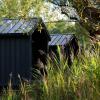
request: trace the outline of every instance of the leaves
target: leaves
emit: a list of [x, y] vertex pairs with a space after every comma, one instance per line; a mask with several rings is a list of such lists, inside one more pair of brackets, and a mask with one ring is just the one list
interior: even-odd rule
[[35, 12], [39, 12], [42, 5], [43, 0], [2, 0], [2, 1], [0, 5], [0, 17], [6, 17], [13, 18], [20, 17], [24, 18], [29, 17], [29, 13], [31, 9], [32, 11], [32, 8]]

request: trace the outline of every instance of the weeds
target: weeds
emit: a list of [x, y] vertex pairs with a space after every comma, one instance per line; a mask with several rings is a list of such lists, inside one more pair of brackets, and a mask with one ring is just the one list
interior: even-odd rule
[[[48, 59], [48, 63], [47, 68], [48, 76], [46, 79], [38, 80], [37, 81], [27, 85], [26, 83], [22, 84], [20, 90], [17, 92], [11, 89], [11, 85], [7, 92], [5, 92], [5, 95], [1, 96], [2, 100], [19, 100], [17, 99], [26, 100], [99, 100], [100, 94], [100, 56], [100, 49], [98, 48], [99, 49], [94, 48], [94, 49], [95, 50], [91, 49], [84, 50], [84, 52], [79, 54], [78, 57], [79, 58], [74, 59], [73, 65], [70, 69], [67, 64], [67, 60], [59, 53], [60, 58], [60, 62], [59, 63], [55, 57], [53, 63], [52, 63], [51, 59]], [[60, 49], [57, 50], [60, 52]]]

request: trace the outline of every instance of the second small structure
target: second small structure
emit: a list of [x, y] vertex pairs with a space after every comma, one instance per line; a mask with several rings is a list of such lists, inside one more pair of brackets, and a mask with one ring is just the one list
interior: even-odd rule
[[79, 49], [78, 42], [76, 36], [73, 34], [53, 34], [49, 35], [51, 36], [51, 41], [49, 43], [49, 52], [50, 56], [52, 59], [55, 58], [55, 55], [57, 59], [58, 58], [59, 60], [59, 55], [57, 47], [59, 46], [61, 50], [61, 52], [60, 53], [65, 56], [67, 57], [65, 58], [69, 61], [68, 62], [69, 67], [72, 63], [74, 57], [77, 56]]

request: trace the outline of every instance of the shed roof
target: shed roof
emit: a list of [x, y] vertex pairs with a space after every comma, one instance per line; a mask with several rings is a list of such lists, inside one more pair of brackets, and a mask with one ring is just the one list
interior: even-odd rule
[[20, 35], [22, 35], [22, 33], [26, 33], [31, 35], [31, 34], [35, 33], [34, 32], [38, 27], [39, 24], [40, 26], [40, 23], [43, 28], [40, 29], [45, 29], [46, 32], [44, 33], [49, 40], [50, 40], [49, 32], [48, 31], [46, 27], [41, 18], [33, 17], [35, 18], [23, 19], [11, 19], [5, 18], [1, 20], [0, 21], [0, 35], [7, 36], [12, 35], [13, 36], [14, 35], [15, 37], [16, 33], [18, 37], [18, 33]]
[[4, 18], [6, 19], [2, 19], [0, 22], [0, 34], [4, 34], [15, 33], [13, 34], [18, 33], [30, 33], [31, 29], [32, 30], [34, 31], [37, 27], [40, 22], [42, 22], [42, 19], [38, 18], [24, 19], [10, 19]]
[[50, 46], [59, 45], [65, 45], [71, 41], [73, 39], [74, 35], [75, 34], [66, 34], [68, 35], [60, 34], [53, 34], [49, 35], [51, 36], [51, 41], [49, 43]]

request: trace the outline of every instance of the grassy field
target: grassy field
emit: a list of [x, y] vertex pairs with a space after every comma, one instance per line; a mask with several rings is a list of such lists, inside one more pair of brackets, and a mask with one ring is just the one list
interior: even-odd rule
[[[48, 76], [48, 77], [37, 80], [30, 84], [31, 83], [21, 83], [21, 86], [19, 91], [12, 90], [12, 89], [9, 83], [9, 89], [3, 91], [2, 95], [0, 96], [0, 100], [100, 100], [100, 46], [96, 44], [95, 45], [91, 45], [91, 43], [88, 38], [84, 35], [83, 34], [82, 36], [82, 32], [84, 33], [84, 31], [80, 31], [82, 30], [77, 28], [79, 27], [76, 27], [76, 32], [74, 28], [73, 31], [77, 33], [81, 33], [81, 34], [80, 34], [76, 34], [77, 37], [79, 41], [80, 49], [79, 53], [77, 58], [74, 59], [73, 64], [70, 68], [68, 67], [67, 63], [67, 59], [65, 59], [65, 57], [60, 54], [60, 50], [58, 47], [59, 57], [60, 55], [60, 60], [58, 63], [57, 58], [54, 58], [53, 63], [52, 61], [49, 57], [48, 62], [47, 68]], [[38, 76], [37, 76], [38, 78], [40, 77]]]
[[67, 60], [60, 54], [60, 64], [59, 61], [58, 63], [56, 57], [55, 60], [52, 62], [49, 58], [47, 68], [48, 73], [48, 77], [44, 79], [40, 80], [37, 80], [37, 81], [30, 84], [29, 83], [21, 84], [21, 87], [19, 91], [15, 91], [13, 90], [9, 87], [7, 91], [5, 89], [3, 94], [0, 98], [3, 98], [1, 100], [99, 100], [100, 96], [100, 49], [95, 47], [94, 50], [90, 48], [90, 49], [85, 50], [84, 49], [82, 53], [79, 53], [78, 58], [75, 59], [71, 68], [69, 68], [67, 64]]

